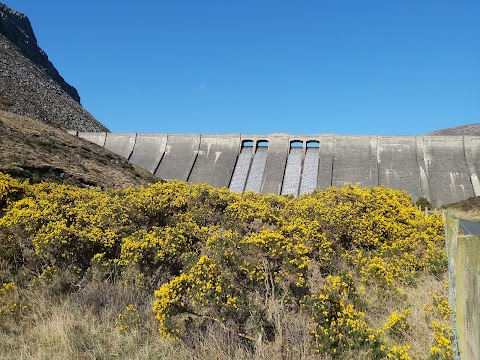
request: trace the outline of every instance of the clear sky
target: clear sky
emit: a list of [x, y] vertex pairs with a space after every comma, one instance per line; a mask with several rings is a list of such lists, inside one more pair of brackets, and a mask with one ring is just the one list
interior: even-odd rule
[[480, 122], [480, 0], [345, 0], [341, 1], [265, 0], [170, 0], [166, 1], [78, 0], [4, 0], [7, 5], [25, 14], [30, 18], [39, 43], [64, 78], [79, 91], [84, 107], [113, 132], [188, 133], [261, 133], [284, 132], [295, 134], [423, 134], [441, 128]]

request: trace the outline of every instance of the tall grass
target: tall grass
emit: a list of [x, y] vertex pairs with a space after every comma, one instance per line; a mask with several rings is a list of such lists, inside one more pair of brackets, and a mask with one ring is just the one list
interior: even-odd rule
[[[328, 355], [317, 354], [311, 346], [309, 337], [310, 321], [306, 316], [288, 312], [279, 301], [269, 300], [268, 310], [275, 323], [275, 341], [260, 338], [247, 339], [230, 328], [220, 326], [213, 323], [199, 330], [193, 330], [181, 341], [172, 341], [162, 338], [158, 331], [158, 323], [151, 312], [152, 297], [144, 296], [142, 307], [138, 309], [140, 320], [136, 325], [126, 331], [120, 331], [117, 321], [124, 304], [134, 298], [138, 299], [139, 294], [111, 284], [101, 284], [94, 287], [90, 285], [73, 294], [65, 295], [57, 294], [49, 289], [21, 290], [21, 298], [29, 298], [29, 309], [21, 316], [3, 316], [0, 328], [0, 359], [41, 360], [133, 359], [137, 360], [158, 359], [199, 360], [242, 359], [290, 359], [294, 360], [331, 359]], [[411, 309], [409, 323], [413, 329], [406, 334], [405, 342], [411, 345], [410, 353], [413, 359], [427, 359], [433, 338], [424, 313], [423, 305], [431, 303], [429, 296], [435, 291], [444, 292], [444, 281], [433, 276], [423, 275], [415, 287], [405, 288], [405, 294]], [[387, 319], [389, 314], [403, 304], [405, 299], [389, 297], [377, 297], [372, 290], [371, 307], [368, 317], [370, 322], [379, 326]], [[368, 352], [346, 352], [337, 359], [371, 359]]]

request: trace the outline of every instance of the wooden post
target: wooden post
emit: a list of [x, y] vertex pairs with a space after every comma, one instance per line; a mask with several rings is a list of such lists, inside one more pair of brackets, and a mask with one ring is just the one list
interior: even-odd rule
[[479, 282], [480, 272], [480, 236], [459, 236], [457, 242], [456, 271], [456, 275], [454, 279], [456, 296], [455, 297], [456, 326], [458, 337], [458, 347], [461, 360], [480, 360], [480, 286]]
[[446, 246], [446, 250], [447, 254], [449, 271], [448, 275], [449, 287], [449, 304], [452, 309], [455, 309], [455, 290], [456, 268], [456, 262], [457, 242], [459, 226], [459, 220], [453, 218], [447, 211], [445, 224]]

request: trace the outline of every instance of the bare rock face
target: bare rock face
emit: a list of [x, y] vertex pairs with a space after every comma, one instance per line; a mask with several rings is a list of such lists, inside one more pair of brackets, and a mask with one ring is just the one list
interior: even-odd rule
[[66, 130], [91, 131], [109, 131], [80, 105], [78, 94], [75, 89], [66, 83], [53, 66], [44, 52], [38, 47], [28, 18], [23, 15], [12, 10], [0, 2], [0, 110], [6, 111], [32, 118]]
[[430, 133], [427, 135], [463, 135], [468, 136], [466, 135], [475, 136], [480, 136], [480, 123], [473, 123], [475, 124], [471, 124], [465, 125], [449, 128], [438, 130]]
[[91, 131], [109, 131], [91, 115], [77, 102], [71, 97], [44, 71], [20, 53], [19, 49], [4, 36], [0, 34], [0, 109], [17, 114], [27, 116], [66, 130]]
[[27, 16], [7, 7], [4, 3], [0, 3], [0, 33], [4, 36], [20, 49], [21, 53], [42, 69], [55, 81], [59, 84], [62, 89], [76, 101], [80, 104], [80, 98], [77, 90], [66, 82], [49, 60], [45, 52], [39, 47], [30, 22]]

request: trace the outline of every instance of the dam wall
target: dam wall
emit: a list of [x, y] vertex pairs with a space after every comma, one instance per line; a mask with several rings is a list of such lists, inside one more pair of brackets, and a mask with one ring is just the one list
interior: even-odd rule
[[231, 134], [225, 135], [136, 134], [98, 133], [76, 132], [72, 134], [94, 143], [128, 159], [130, 163], [141, 167], [163, 179], [177, 179], [194, 183], [207, 183], [216, 187], [227, 187], [239, 193], [249, 190], [264, 194], [291, 195], [295, 196], [332, 186], [356, 185], [361, 187], [384, 186], [409, 192], [414, 200], [424, 196], [435, 206], [459, 201], [472, 196], [480, 196], [480, 137], [474, 136], [378, 136], [374, 135], [358, 136], [324, 134], [318, 135], [291, 135], [284, 133], [265, 135]]

